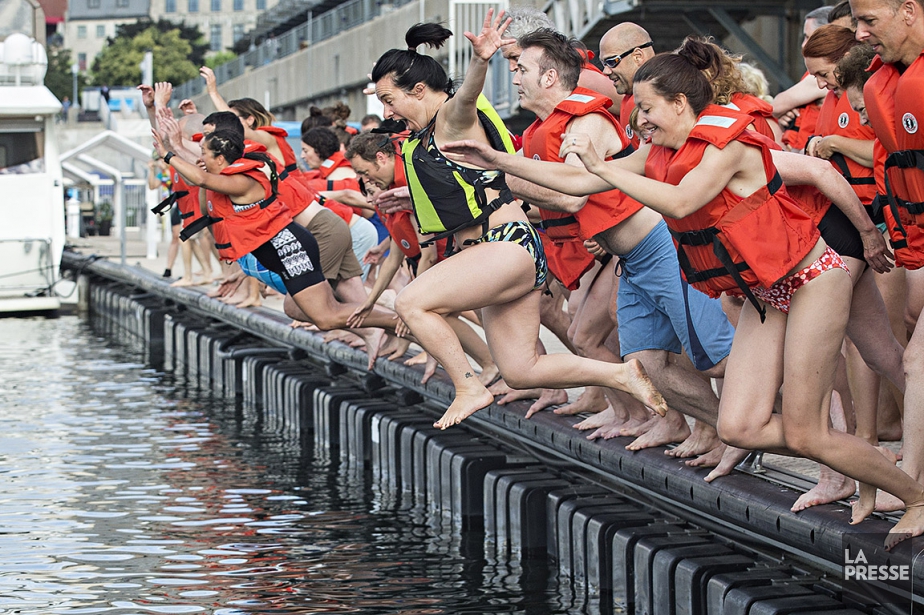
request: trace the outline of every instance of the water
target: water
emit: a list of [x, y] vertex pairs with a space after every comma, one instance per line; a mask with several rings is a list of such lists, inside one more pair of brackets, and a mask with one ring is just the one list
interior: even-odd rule
[[145, 367], [138, 352], [112, 344], [74, 316], [58, 320], [0, 318], [0, 592], [0, 614], [112, 614], [366, 613], [370, 614], [513, 613], [555, 614], [585, 610], [543, 561], [534, 565], [485, 559], [481, 534], [460, 535], [423, 509], [377, 489], [366, 473], [351, 471], [280, 434], [263, 430], [254, 413], [184, 391], [184, 383]]

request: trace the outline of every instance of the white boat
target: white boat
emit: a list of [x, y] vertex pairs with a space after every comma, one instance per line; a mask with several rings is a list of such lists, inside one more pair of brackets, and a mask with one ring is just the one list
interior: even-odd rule
[[55, 119], [63, 106], [43, 83], [47, 65], [47, 56], [43, 46], [24, 34], [13, 33], [0, 42], [0, 312], [46, 311], [59, 309], [60, 303], [55, 291], [65, 239], [65, 223], [62, 173], [56, 137]]

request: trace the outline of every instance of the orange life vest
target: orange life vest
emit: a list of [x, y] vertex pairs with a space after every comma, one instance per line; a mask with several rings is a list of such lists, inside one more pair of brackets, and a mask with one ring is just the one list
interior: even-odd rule
[[895, 250], [897, 264], [910, 269], [924, 268], [924, 176], [924, 128], [919, 125], [924, 119], [924, 106], [921, 102], [921, 92], [924, 87], [924, 61], [920, 55], [902, 74], [893, 64], [884, 64], [877, 55], [868, 69], [874, 72], [864, 87], [864, 97], [870, 122], [882, 147], [873, 164], [882, 166], [882, 186], [888, 205], [884, 211], [892, 245]]
[[[228, 195], [209, 190], [207, 192], [207, 202], [209, 214], [213, 224], [222, 228], [216, 236], [216, 247], [222, 260], [235, 260], [251, 252], [271, 239], [292, 221], [292, 216], [285, 205], [273, 192], [270, 180], [263, 169], [265, 165], [263, 161], [241, 158], [221, 171], [222, 175], [243, 174], [260, 183], [264, 190], [265, 197], [256, 203], [246, 204], [234, 204]], [[218, 235], [222, 238], [221, 244]]]
[[[872, 128], [861, 125], [859, 115], [851, 108], [846, 95], [837, 96], [835, 92], [829, 92], [824, 101], [816, 125], [816, 132], [818, 136], [838, 135], [855, 140], [870, 141], [875, 140], [875, 134]], [[876, 191], [872, 168], [866, 167], [837, 152], [831, 157], [830, 161], [852, 186], [863, 204], [868, 205], [873, 201]]]
[[303, 211], [315, 200], [321, 198], [317, 194], [310, 190], [303, 184], [297, 180], [295, 176], [284, 171], [279, 174], [279, 170], [283, 168], [279, 160], [269, 153], [264, 145], [253, 141], [245, 140], [245, 153], [257, 152], [262, 153], [271, 159], [276, 167], [278, 175], [278, 181], [277, 188], [280, 198], [294, 217]]
[[296, 175], [300, 174], [297, 163], [297, 159], [294, 151], [287, 141], [288, 133], [284, 129], [273, 126], [262, 126], [255, 129], [271, 134], [275, 139], [283, 157], [284, 168], [278, 171], [280, 179], [285, 179], [285, 175], [289, 174]]
[[753, 126], [756, 131], [774, 141], [775, 137], [769, 122], [777, 123], [773, 115], [773, 110], [772, 105], [757, 97], [749, 94], [737, 92], [733, 94], [731, 101], [724, 107], [752, 116]]
[[[189, 186], [176, 170], [170, 169], [173, 174], [170, 184], [170, 195], [153, 208], [152, 212], [158, 214], [166, 214], [175, 203], [178, 207], [183, 230], [185, 231], [203, 217], [199, 204], [199, 186]], [[185, 241], [195, 233], [181, 233], [181, 238]]]
[[653, 145], [646, 163], [646, 176], [675, 186], [700, 163], [708, 146], [722, 148], [735, 140], [761, 149], [767, 184], [744, 199], [725, 188], [711, 201], [695, 212], [680, 219], [665, 218], [678, 250], [678, 257], [686, 280], [697, 289], [713, 297], [718, 297], [723, 292], [746, 296], [763, 316], [764, 310], [749, 289], [756, 286], [769, 287], [789, 273], [812, 249], [819, 239], [819, 231], [811, 219], [788, 194], [773, 164], [766, 138], [747, 130], [754, 118], [711, 104], [700, 115], [685, 143], [677, 150]]
[[634, 94], [628, 94], [623, 97], [620, 108], [620, 121], [623, 127], [625, 136], [626, 136], [634, 149], [638, 149], [640, 144], [639, 136], [635, 133], [630, 124], [630, 118], [632, 111], [635, 107]]

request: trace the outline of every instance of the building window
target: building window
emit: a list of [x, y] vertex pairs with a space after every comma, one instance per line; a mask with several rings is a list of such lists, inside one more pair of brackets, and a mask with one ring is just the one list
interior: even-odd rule
[[233, 43], [236, 43], [243, 38], [244, 34], [244, 24], [235, 24], [233, 27]]
[[106, 36], [105, 31], [105, 26], [103, 25], [97, 25], [96, 28], [96, 37], [99, 38], [103, 38]]
[[256, 6], [257, 10], [261, 11], [266, 9], [266, 0], [256, 0]]
[[87, 53], [78, 53], [78, 68], [81, 72], [87, 70]]
[[88, 0], [88, 8], [95, 9], [96, 9], [100, 8], [100, 0]]
[[165, 5], [165, 13], [175, 13], [177, 9], [176, 0], [166, 0]]
[[188, 13], [195, 13], [199, 12], [199, 0], [188, 0]]
[[211, 6], [211, 11], [214, 12], [221, 12], [221, 0], [211, 0], [210, 4]]
[[233, 5], [233, 10], [239, 12], [244, 10], [244, 0], [234, 0]]
[[116, 6], [119, 8], [127, 8], [129, 5], [129, 0], [116, 0]]
[[83, 25], [79, 25], [77, 28], [77, 35], [78, 39], [86, 39], [87, 37], [87, 26]]
[[212, 24], [210, 27], [210, 49], [213, 51], [221, 51], [222, 47], [222, 29], [221, 24]]

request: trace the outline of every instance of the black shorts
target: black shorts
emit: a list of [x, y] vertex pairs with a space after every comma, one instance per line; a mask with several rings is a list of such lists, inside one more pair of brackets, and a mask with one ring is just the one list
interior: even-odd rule
[[311, 233], [293, 221], [269, 241], [256, 248], [252, 253], [260, 264], [281, 277], [288, 293], [293, 296], [304, 289], [326, 281], [320, 265], [320, 255], [317, 242]]
[[832, 205], [819, 223], [818, 227], [822, 237], [827, 245], [840, 255], [864, 260], [864, 253], [862, 241], [859, 232], [840, 209]]
[[170, 213], [171, 225], [174, 226], [179, 226], [182, 222], [180, 213], [178, 205], [174, 205], [171, 209]]

